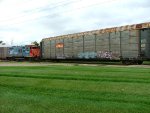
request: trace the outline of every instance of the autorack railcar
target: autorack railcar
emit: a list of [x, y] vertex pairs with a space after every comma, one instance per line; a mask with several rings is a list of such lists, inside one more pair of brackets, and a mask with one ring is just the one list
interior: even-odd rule
[[10, 48], [4, 45], [1, 45], [0, 48], [0, 59], [2, 60], [6, 60], [6, 59], [8, 55], [8, 49]]
[[53, 37], [46, 38], [42, 39], [41, 44], [41, 49], [42, 53], [41, 54], [43, 59], [74, 59], [79, 60], [77, 59], [98, 60], [107, 60], [109, 61], [114, 60], [118, 60], [125, 64], [136, 63], [141, 64], [145, 60], [149, 60], [150, 58], [150, 22], [146, 22], [148, 23], [144, 23], [129, 25], [118, 27], [109, 28], [103, 29], [84, 32]]

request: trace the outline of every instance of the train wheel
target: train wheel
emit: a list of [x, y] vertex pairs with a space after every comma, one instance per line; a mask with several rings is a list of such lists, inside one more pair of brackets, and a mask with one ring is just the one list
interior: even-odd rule
[[144, 62], [141, 60], [139, 60], [138, 63], [140, 65]]
[[130, 61], [126, 60], [123, 60], [122, 63], [123, 65], [127, 65], [131, 64]]

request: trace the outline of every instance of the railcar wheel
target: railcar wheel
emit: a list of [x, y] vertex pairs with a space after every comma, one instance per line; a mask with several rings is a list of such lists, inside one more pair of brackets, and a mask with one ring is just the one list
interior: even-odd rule
[[127, 60], [123, 60], [122, 63], [123, 65], [127, 65], [131, 64], [131, 62]]
[[138, 62], [139, 66], [140, 65], [144, 62], [140, 60]]

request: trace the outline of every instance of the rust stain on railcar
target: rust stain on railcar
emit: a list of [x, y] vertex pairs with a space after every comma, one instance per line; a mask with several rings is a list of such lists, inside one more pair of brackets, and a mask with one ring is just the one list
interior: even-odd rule
[[141, 29], [142, 28], [142, 24], [137, 24], [136, 27], [136, 29]]
[[64, 44], [62, 43], [57, 43], [56, 46], [56, 48], [63, 48], [64, 46]]
[[146, 28], [150, 27], [150, 23], [143, 23], [142, 26], [142, 28]]

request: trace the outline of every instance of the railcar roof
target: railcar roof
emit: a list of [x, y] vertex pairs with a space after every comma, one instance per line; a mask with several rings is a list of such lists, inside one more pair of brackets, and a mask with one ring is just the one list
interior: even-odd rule
[[142, 23], [136, 24], [128, 25], [117, 27], [108, 28], [96, 30], [89, 31], [77, 33], [64, 35], [52, 37], [50, 37], [42, 39], [42, 41], [47, 40], [53, 40], [67, 38], [73, 37], [86, 35], [95, 34], [99, 34], [108, 33], [120, 31], [130, 30], [134, 30], [143, 29], [150, 28], [150, 22], [145, 22], [147, 23]]

